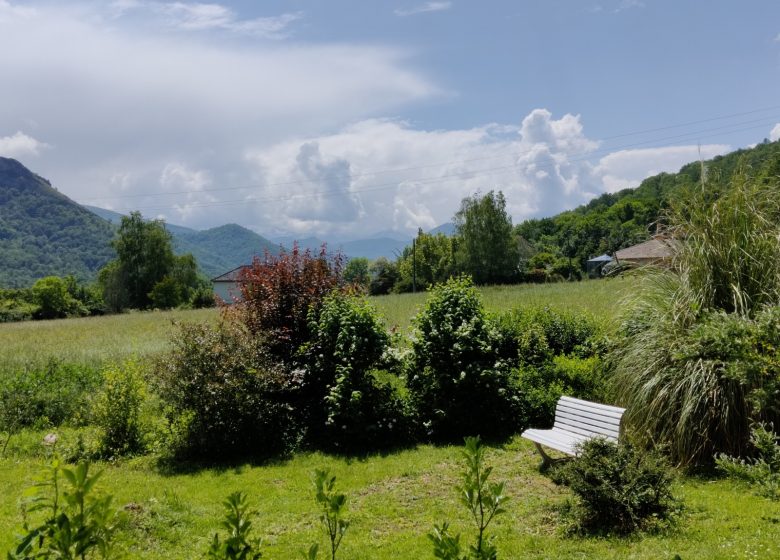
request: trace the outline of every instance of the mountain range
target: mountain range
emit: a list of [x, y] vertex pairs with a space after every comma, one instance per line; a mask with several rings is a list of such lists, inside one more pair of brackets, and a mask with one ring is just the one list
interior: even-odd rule
[[[37, 175], [14, 159], [0, 157], [0, 288], [14, 288], [30, 286], [36, 279], [50, 275], [72, 275], [83, 281], [94, 281], [99, 270], [116, 255], [111, 244], [123, 214], [102, 208], [80, 205], [55, 189], [49, 181]], [[279, 252], [280, 246], [291, 248], [294, 241], [292, 237], [269, 239], [237, 224], [228, 224], [205, 230], [198, 230], [166, 223], [166, 228], [172, 234], [174, 250], [178, 254], [190, 253], [194, 255], [202, 272], [211, 278], [250, 261], [253, 256]], [[300, 247], [318, 250], [327, 241], [328, 250], [339, 250], [347, 257], [365, 257], [372, 259], [382, 256], [392, 259], [411, 241], [394, 232], [382, 232], [371, 238], [336, 242], [306, 237], [298, 242]]]

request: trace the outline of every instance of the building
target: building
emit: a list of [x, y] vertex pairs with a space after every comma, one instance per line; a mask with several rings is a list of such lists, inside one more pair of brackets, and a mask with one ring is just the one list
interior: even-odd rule
[[650, 265], [669, 265], [679, 246], [679, 242], [667, 236], [658, 234], [648, 241], [616, 251], [615, 256], [616, 264], [621, 265], [641, 266]]
[[251, 267], [248, 265], [242, 265], [221, 275], [211, 279], [214, 295], [225, 303], [232, 303], [240, 298], [240, 291], [238, 282], [241, 275], [244, 270]]
[[597, 278], [601, 276], [602, 270], [605, 265], [613, 261], [613, 257], [607, 254], [605, 254], [589, 259], [586, 263], [587, 274], [591, 278]]

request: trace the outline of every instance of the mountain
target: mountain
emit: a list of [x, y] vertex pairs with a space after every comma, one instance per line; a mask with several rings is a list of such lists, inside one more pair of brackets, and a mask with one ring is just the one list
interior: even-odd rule
[[[236, 224], [229, 224], [205, 230], [197, 230], [173, 224], [166, 223], [165, 227], [172, 234], [174, 251], [177, 255], [191, 253], [195, 258], [201, 271], [210, 278], [214, 277], [239, 266], [250, 262], [255, 255], [263, 256], [265, 252], [278, 253], [279, 246], [254, 232]], [[115, 225], [120, 225], [123, 214], [102, 208], [84, 205], [85, 208]]]
[[172, 229], [174, 245], [174, 249], [177, 254], [192, 253], [202, 271], [211, 278], [219, 275], [243, 264], [248, 264], [254, 256], [263, 256], [266, 251], [272, 254], [277, 254], [280, 246], [252, 231], [236, 224], [228, 224], [222, 226], [200, 231], [191, 230], [184, 233], [175, 233]]
[[82, 280], [94, 279], [98, 270], [116, 255], [109, 243], [114, 235], [114, 226], [90, 212], [54, 189], [47, 180], [33, 173], [14, 159], [0, 157], [0, 287], [23, 287], [31, 285], [36, 279], [50, 275], [62, 276], [71, 274]]
[[455, 224], [451, 222], [447, 222], [436, 227], [430, 230], [428, 233], [434, 235], [441, 233], [445, 235], [450, 237], [455, 235], [456, 231]]

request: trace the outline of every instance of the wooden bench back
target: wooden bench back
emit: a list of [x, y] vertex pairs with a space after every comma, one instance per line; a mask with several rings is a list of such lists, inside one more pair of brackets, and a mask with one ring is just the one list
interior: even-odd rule
[[577, 399], [572, 397], [562, 396], [556, 406], [554, 429], [560, 430], [588, 437], [602, 436], [612, 440], [617, 440], [619, 436], [621, 419], [625, 409], [613, 406]]

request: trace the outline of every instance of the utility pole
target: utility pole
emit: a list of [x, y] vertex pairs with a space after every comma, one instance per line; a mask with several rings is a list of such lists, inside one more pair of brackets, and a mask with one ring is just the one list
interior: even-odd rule
[[413, 293], [416, 293], [416, 238], [413, 238], [413, 244], [412, 242], [413, 252], [413, 279], [412, 277], [413, 285]]

